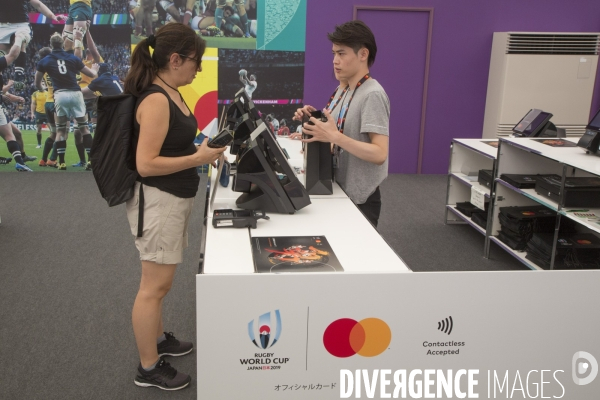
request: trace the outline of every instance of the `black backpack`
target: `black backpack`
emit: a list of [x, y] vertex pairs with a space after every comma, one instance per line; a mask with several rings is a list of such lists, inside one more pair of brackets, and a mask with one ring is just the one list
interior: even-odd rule
[[[112, 96], [99, 96], [97, 106], [97, 124], [90, 155], [93, 175], [102, 196], [107, 202], [110, 207], [121, 204], [134, 197], [134, 186], [139, 177], [136, 167], [135, 155], [137, 144], [137, 140], [134, 133], [134, 121], [137, 98], [129, 93]], [[143, 191], [140, 185], [138, 228], [137, 237], [142, 237], [143, 225]]]

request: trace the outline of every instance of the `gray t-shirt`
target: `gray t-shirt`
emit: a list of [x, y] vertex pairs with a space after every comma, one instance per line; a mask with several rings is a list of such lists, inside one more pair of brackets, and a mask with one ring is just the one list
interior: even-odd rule
[[[369, 132], [389, 136], [390, 103], [387, 95], [381, 85], [375, 79], [370, 78], [359, 87], [354, 96], [347, 114], [344, 129], [344, 134], [353, 139], [364, 142], [370, 143]], [[335, 180], [355, 204], [363, 204], [388, 175], [388, 158], [381, 166], [360, 159], [341, 149], [339, 165], [335, 170]], [[343, 100], [338, 103], [331, 114], [337, 120], [341, 110], [345, 110], [348, 102], [353, 95], [353, 91], [348, 91]], [[334, 98], [336, 100], [344, 89], [339, 88]]]

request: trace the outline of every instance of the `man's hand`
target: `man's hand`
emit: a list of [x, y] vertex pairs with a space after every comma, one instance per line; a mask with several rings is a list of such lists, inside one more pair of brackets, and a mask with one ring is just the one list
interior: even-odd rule
[[98, 63], [94, 63], [93, 65], [92, 63], [91, 70], [94, 71], [97, 75], [97, 73], [99, 69], [99, 65]]
[[306, 117], [310, 117], [312, 111], [316, 111], [316, 107], [315, 109], [314, 107], [309, 105], [306, 105], [302, 108], [298, 108], [295, 113], [292, 119], [298, 121], [302, 122], [303, 119], [306, 115]]
[[62, 15], [53, 15], [55, 16], [51, 19], [56, 22], [66, 21], [68, 18], [68, 16]]
[[303, 126], [303, 134], [312, 135], [312, 137], [308, 139], [303, 139], [302, 141], [307, 143], [316, 141], [325, 142], [336, 144], [338, 140], [343, 134], [339, 132], [333, 117], [327, 109], [323, 109], [323, 115], [327, 118], [327, 122], [323, 122], [320, 120], [313, 117], [308, 120], [314, 124], [314, 125], [306, 123]]

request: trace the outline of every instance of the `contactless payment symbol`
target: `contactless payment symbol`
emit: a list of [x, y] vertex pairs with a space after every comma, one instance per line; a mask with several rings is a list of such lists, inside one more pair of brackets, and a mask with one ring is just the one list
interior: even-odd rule
[[282, 327], [280, 311], [276, 310], [274, 311], [263, 314], [248, 323], [248, 333], [251, 340], [259, 349], [267, 349], [276, 344], [279, 339], [281, 333]]
[[332, 322], [326, 329], [323, 336], [323, 341], [325, 349], [333, 356], [341, 358], [346, 358], [358, 354], [364, 357], [373, 357], [379, 355], [387, 349], [391, 341], [391, 331], [387, 323], [377, 318], [367, 318], [357, 322], [354, 319], [344, 318]]

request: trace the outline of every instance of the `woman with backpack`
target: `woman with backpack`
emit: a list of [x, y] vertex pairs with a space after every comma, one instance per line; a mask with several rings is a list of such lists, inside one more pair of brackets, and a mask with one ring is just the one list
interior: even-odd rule
[[[166, 390], [179, 390], [189, 385], [191, 377], [174, 369], [162, 356], [179, 356], [190, 353], [193, 349], [192, 343], [177, 340], [173, 334], [164, 331], [162, 320], [162, 303], [172, 284], [177, 264], [182, 262], [183, 249], [187, 246], [187, 225], [200, 180], [195, 167], [216, 161], [226, 148], [208, 148], [206, 139], [199, 147], [193, 144], [197, 131], [197, 123], [193, 113], [187, 106], [177, 88], [190, 84], [201, 69], [201, 61], [206, 44], [190, 27], [179, 23], [170, 23], [160, 28], [156, 33], [138, 43], [131, 57], [131, 67], [125, 81], [125, 92], [137, 97], [134, 125], [138, 139], [136, 155], [136, 166], [141, 179], [136, 184], [134, 197], [127, 201], [127, 213], [133, 235], [137, 233], [139, 201], [143, 201], [143, 235], [135, 239], [142, 265], [141, 281], [132, 312], [132, 323], [140, 358], [135, 384], [144, 387], [156, 387]], [[139, 194], [139, 185], [143, 185], [142, 199]]]

